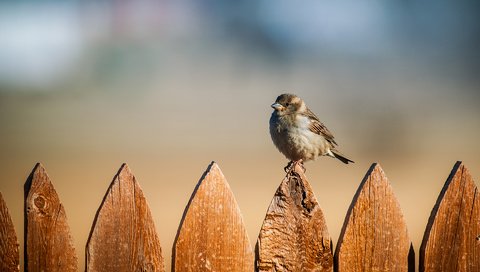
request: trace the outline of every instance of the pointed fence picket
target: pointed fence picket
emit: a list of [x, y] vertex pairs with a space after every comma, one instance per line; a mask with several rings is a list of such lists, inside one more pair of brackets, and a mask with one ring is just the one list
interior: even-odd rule
[[152, 216], [144, 195], [137, 181], [127, 165], [123, 164], [113, 180], [96, 215], [92, 229], [87, 243], [86, 254], [86, 271], [98, 271], [102, 272], [115, 271], [146, 271], [150, 272], [157, 271], [164, 271], [164, 262], [159, 239], [156, 232]]
[[267, 211], [258, 239], [256, 249], [257, 259], [256, 263], [258, 271], [332, 271], [333, 267], [332, 242], [329, 234], [324, 216], [300, 165], [295, 163], [278, 188]]
[[[381, 167], [374, 163], [360, 184], [347, 213], [334, 256], [332, 256], [332, 243], [323, 214], [301, 166], [296, 165], [289, 171], [277, 190], [267, 211], [256, 245], [255, 261], [239, 208], [224, 176], [217, 164], [212, 162], [198, 183], [184, 212], [174, 244], [172, 258], [172, 271], [318, 271], [414, 271], [414, 254], [400, 206]], [[87, 244], [86, 253], [86, 271], [164, 271], [164, 263], [160, 243], [147, 202], [139, 185], [129, 168], [124, 164], [115, 176], [97, 212]], [[431, 213], [420, 250], [419, 271], [480, 271], [480, 203], [478, 190], [467, 169], [461, 162], [457, 162], [446, 182]], [[37, 163], [25, 184], [25, 271], [77, 271], [77, 260], [64, 209], [43, 166]], [[0, 271], [19, 271], [18, 243], [8, 211], [0, 193]]]
[[480, 271], [480, 195], [476, 186], [468, 170], [461, 162], [457, 162], [454, 167], [443, 188], [433, 209], [425, 231], [423, 241], [420, 250], [420, 258], [419, 269], [421, 272], [426, 271]]
[[253, 271], [254, 260], [253, 253], [240, 211], [233, 194], [222, 172], [216, 163], [212, 162], [198, 183], [185, 210], [174, 244], [172, 261], [173, 271]]
[[353, 199], [345, 220], [335, 252], [335, 271], [409, 271], [414, 271], [414, 256], [406, 225], [399, 204], [381, 167], [377, 164], [373, 164], [362, 181]]
[[19, 271], [20, 267], [19, 254], [19, 245], [12, 221], [8, 211], [8, 209], [1, 193], [0, 194], [0, 257], [0, 271]]
[[46, 271], [58, 272], [77, 271], [77, 258], [70, 233], [66, 215], [64, 208], [43, 166], [38, 163], [34, 168], [24, 187], [25, 193], [25, 271]]

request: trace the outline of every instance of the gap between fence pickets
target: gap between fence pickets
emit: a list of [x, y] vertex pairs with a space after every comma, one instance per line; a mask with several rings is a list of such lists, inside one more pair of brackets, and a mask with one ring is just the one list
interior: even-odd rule
[[[458, 271], [475, 271], [480, 263], [480, 237], [480, 208], [478, 191], [472, 178], [463, 164], [458, 161], [446, 182], [432, 211], [422, 244], [420, 256], [422, 264], [421, 271], [436, 271], [430, 264], [446, 264], [437, 261], [445, 260], [446, 252], [437, 250], [445, 247], [445, 243], [449, 239], [433, 239], [440, 237], [435, 233], [445, 233], [435, 228], [442, 225], [439, 215], [442, 211], [442, 205], [458, 213], [469, 211], [466, 217], [463, 213], [457, 217], [457, 225], [463, 228], [451, 230], [458, 241], [465, 241], [469, 243], [449, 243], [449, 248], [447, 265], [454, 265]], [[25, 184], [25, 227], [24, 231], [25, 239], [25, 268], [33, 271], [35, 266], [47, 271], [56, 271], [48, 268], [51, 252], [58, 252], [54, 249], [57, 244], [49, 244], [44, 233], [36, 233], [41, 227], [51, 226], [46, 232], [67, 238], [62, 240], [68, 242], [62, 249], [62, 255], [73, 252], [72, 256], [67, 258], [69, 262], [62, 262], [56, 263], [64, 266], [63, 271], [73, 271], [76, 266], [76, 256], [74, 252], [66, 218], [65, 212], [42, 164], [36, 164]], [[0, 252], [9, 252], [2, 253], [2, 257], [8, 254], [12, 256], [13, 269], [5, 271], [18, 271], [18, 242], [13, 238], [10, 249], [5, 249], [5, 243], [0, 243]], [[1, 225], [8, 225], [11, 219], [2, 198], [0, 203], [0, 219], [8, 223]], [[49, 250], [37, 250], [35, 255], [29, 254], [36, 245], [32, 244], [29, 240], [43, 243]], [[46, 224], [52, 211], [59, 218], [64, 218], [62, 222], [56, 222], [56, 224]], [[357, 202], [361, 191], [359, 188], [345, 219], [350, 218], [354, 206], [353, 202]], [[194, 195], [198, 193], [201, 183], [199, 182], [184, 214], [183, 223], [193, 200]], [[347, 230], [347, 222], [341, 232], [343, 236], [339, 241], [339, 245], [344, 243]], [[366, 179], [373, 173], [377, 165], [372, 165], [361, 185], [367, 183]], [[202, 177], [201, 181], [207, 178], [212, 169], [213, 162]], [[10, 236], [0, 231], [2, 242]], [[445, 205], [454, 199], [458, 205]], [[410, 243], [408, 256], [412, 256], [412, 247]], [[335, 259], [340, 258], [337, 253], [341, 246], [337, 246]], [[123, 165], [115, 177], [122, 173]], [[462, 254], [468, 258], [455, 257]], [[38, 223], [39, 228], [30, 228]], [[57, 235], [66, 230], [66, 235]], [[240, 212], [237, 205], [236, 209], [241, 219]], [[31, 185], [39, 183], [39, 187]], [[449, 227], [453, 224], [445, 224]], [[33, 262], [29, 267], [29, 261]], [[148, 206], [144, 208], [149, 211]], [[338, 271], [345, 271], [340, 268]], [[6, 209], [1, 209], [3, 205]], [[241, 223], [243, 227], [243, 219]]]

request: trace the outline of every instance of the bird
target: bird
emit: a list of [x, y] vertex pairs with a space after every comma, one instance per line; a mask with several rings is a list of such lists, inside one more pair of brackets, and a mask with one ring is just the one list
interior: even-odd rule
[[274, 103], [271, 106], [274, 110], [271, 115], [269, 123], [269, 128], [271, 137], [274, 144], [277, 148], [290, 162], [284, 169], [288, 172], [292, 164], [299, 163], [305, 171], [303, 162], [314, 160], [321, 156], [328, 156], [337, 159], [346, 164], [354, 162], [337, 150], [337, 144], [332, 133], [328, 129], [319, 119], [307, 106], [305, 102], [299, 97], [293, 94], [286, 93], [278, 96]]

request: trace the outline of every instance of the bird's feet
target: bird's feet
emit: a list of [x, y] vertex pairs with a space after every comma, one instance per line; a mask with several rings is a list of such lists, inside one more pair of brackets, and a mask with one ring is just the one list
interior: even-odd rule
[[291, 161], [286, 165], [288, 166], [284, 167], [284, 171], [287, 173], [291, 171], [293, 169], [294, 169], [297, 164], [299, 164], [303, 171], [304, 172], [306, 172], [306, 168], [304, 167], [303, 160], [300, 160], [296, 161]]
[[284, 171], [287, 173], [291, 171], [290, 170], [292, 169], [292, 166], [294, 166], [294, 161], [290, 161], [287, 165], [287, 166], [284, 167]]

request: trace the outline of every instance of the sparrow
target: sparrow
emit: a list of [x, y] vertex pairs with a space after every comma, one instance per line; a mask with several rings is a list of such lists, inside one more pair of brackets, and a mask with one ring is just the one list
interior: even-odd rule
[[304, 101], [299, 97], [293, 94], [281, 94], [271, 106], [274, 110], [271, 116], [269, 123], [270, 134], [273, 142], [277, 148], [286, 158], [290, 160], [289, 164], [285, 167], [285, 171], [290, 168], [292, 164], [299, 163], [303, 166], [303, 162], [314, 160], [320, 156], [328, 156], [338, 159], [346, 164], [354, 162], [346, 157], [336, 149], [337, 144], [332, 133], [328, 129], [306, 105]]

